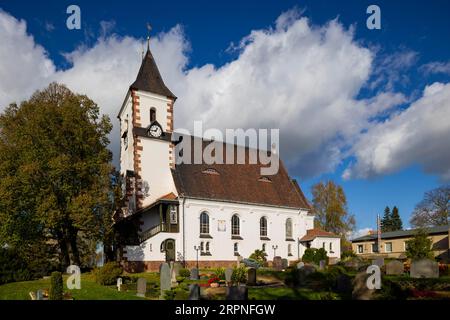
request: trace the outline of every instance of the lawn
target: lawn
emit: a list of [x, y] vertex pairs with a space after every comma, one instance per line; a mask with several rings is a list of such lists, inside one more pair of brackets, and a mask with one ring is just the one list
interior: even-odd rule
[[[67, 275], [64, 278], [64, 285], [65, 291], [71, 292], [72, 296], [75, 300], [140, 300], [145, 299], [136, 296], [136, 290], [131, 290], [127, 292], [119, 292], [115, 286], [103, 286], [95, 283], [93, 276], [89, 273], [81, 274], [81, 290], [68, 290], [66, 284]], [[46, 289], [50, 288], [50, 279], [42, 279], [33, 281], [17, 282], [0, 285], [0, 300], [30, 300], [29, 292], [32, 291], [36, 292], [39, 289]], [[147, 278], [148, 288], [159, 281], [157, 273], [143, 273], [141, 274], [134, 274], [133, 276], [141, 276]]]

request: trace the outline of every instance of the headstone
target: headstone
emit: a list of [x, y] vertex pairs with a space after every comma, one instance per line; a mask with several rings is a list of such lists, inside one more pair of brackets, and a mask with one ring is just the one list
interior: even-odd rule
[[254, 268], [249, 268], [248, 271], [247, 281], [247, 285], [254, 286], [256, 285], [256, 269]]
[[404, 266], [402, 262], [397, 260], [392, 260], [386, 264], [386, 274], [389, 275], [400, 275], [404, 273]]
[[297, 269], [301, 269], [306, 265], [302, 262], [297, 263], [297, 267], [296, 265]]
[[319, 265], [319, 270], [324, 270], [326, 265], [326, 261], [324, 260], [320, 260]]
[[281, 267], [283, 270], [287, 269], [289, 264], [287, 259], [282, 259], [281, 262]]
[[439, 270], [438, 263], [429, 259], [422, 259], [420, 260], [416, 260], [411, 263], [410, 272], [410, 276], [413, 278], [438, 278], [439, 276]]
[[41, 300], [45, 299], [43, 297], [43, 291], [39, 289], [38, 291], [37, 289], [36, 296], [36, 300]]
[[369, 289], [367, 286], [367, 280], [370, 275], [371, 274], [367, 274], [365, 271], [359, 273], [354, 277], [353, 284], [352, 299], [357, 300], [371, 300], [372, 297], [375, 291], [374, 289]]
[[273, 269], [275, 269], [277, 271], [281, 271], [282, 269], [282, 258], [279, 256], [275, 256], [273, 260]]
[[167, 263], [163, 263], [161, 266], [160, 271], [160, 298], [162, 299], [164, 296], [164, 291], [172, 289], [171, 288], [171, 277], [170, 268], [168, 264]]
[[137, 296], [141, 297], [145, 297], [146, 291], [146, 282], [147, 282], [145, 278], [138, 278], [137, 283]]
[[182, 268], [182, 266], [180, 262], [175, 262], [173, 266], [174, 272], [175, 270], [175, 275], [176, 277], [179, 276], [179, 273]]
[[225, 279], [227, 286], [231, 283], [232, 279], [233, 269], [231, 268], [226, 268], [225, 273]]
[[189, 287], [189, 300], [199, 300], [200, 298], [200, 288], [198, 284], [190, 284]]
[[190, 280], [198, 280], [199, 278], [199, 272], [197, 268], [192, 268], [190, 272]]
[[120, 278], [117, 278], [117, 284], [116, 284], [118, 292], [119, 291], [121, 291], [122, 283], [122, 278], [118, 277]]
[[381, 268], [383, 265], [384, 267], [384, 258], [379, 258], [372, 260], [372, 265], [376, 265]]
[[171, 287], [176, 287], [178, 284], [176, 277], [176, 271], [174, 262], [170, 262], [170, 267], [171, 283]]
[[247, 300], [248, 298], [248, 288], [245, 286], [231, 286], [226, 288], [226, 300]]

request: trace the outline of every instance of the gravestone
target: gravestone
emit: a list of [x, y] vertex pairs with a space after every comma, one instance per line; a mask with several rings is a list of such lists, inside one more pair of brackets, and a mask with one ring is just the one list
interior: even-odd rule
[[319, 270], [323, 270], [325, 269], [326, 261], [324, 260], [320, 260], [319, 265]]
[[281, 267], [283, 270], [287, 269], [289, 264], [287, 259], [282, 259], [281, 262]]
[[176, 287], [178, 284], [176, 277], [176, 271], [174, 262], [170, 262], [170, 267], [171, 283], [171, 287]]
[[248, 271], [247, 281], [247, 285], [254, 286], [256, 285], [256, 269], [254, 268], [249, 268]]
[[41, 300], [45, 299], [43, 297], [43, 292], [40, 288], [38, 291], [37, 289], [36, 296], [36, 300]]
[[189, 287], [189, 300], [199, 300], [200, 298], [200, 288], [198, 284], [190, 284]]
[[245, 286], [231, 286], [226, 288], [226, 300], [247, 300], [248, 298], [248, 288]]
[[402, 262], [397, 260], [395, 260], [388, 262], [386, 265], [386, 274], [389, 275], [399, 275], [403, 274], [404, 270], [404, 266]]
[[147, 282], [145, 278], [138, 278], [137, 283], [137, 296], [141, 297], [145, 297], [146, 291], [146, 282]]
[[231, 282], [232, 280], [233, 269], [231, 268], [226, 268], [225, 273], [225, 280], [228, 287]]
[[384, 267], [384, 258], [376, 258], [378, 259], [373, 259], [372, 261], [372, 265], [376, 265], [381, 268], [383, 265]]
[[182, 269], [182, 266], [180, 262], [175, 262], [173, 266], [173, 268], [175, 272], [175, 276], [178, 277], [181, 269]]
[[198, 280], [199, 278], [199, 272], [197, 268], [192, 268], [190, 272], [190, 280]]
[[171, 277], [170, 268], [168, 264], [167, 263], [163, 263], [161, 266], [160, 271], [160, 298], [162, 299], [164, 296], [164, 291], [172, 289], [171, 288]]
[[122, 278], [118, 277], [120, 278], [117, 278], [117, 284], [116, 284], [118, 292], [119, 291], [121, 291], [122, 283]]
[[359, 273], [354, 277], [353, 284], [352, 299], [357, 300], [371, 300], [372, 297], [375, 291], [374, 289], [369, 289], [367, 286], [367, 280], [370, 275], [371, 274], [367, 274], [365, 271]]
[[416, 260], [411, 263], [410, 272], [410, 276], [413, 278], [438, 278], [439, 276], [439, 270], [438, 263], [429, 259], [422, 259], [420, 260]]
[[302, 262], [297, 263], [297, 267], [296, 265], [297, 269], [301, 269], [306, 265]]
[[275, 256], [273, 260], [273, 269], [277, 271], [281, 271], [282, 269], [282, 258], [279, 256]]

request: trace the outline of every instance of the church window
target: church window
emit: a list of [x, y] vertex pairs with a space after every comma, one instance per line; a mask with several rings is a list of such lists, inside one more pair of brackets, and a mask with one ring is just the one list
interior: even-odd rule
[[151, 108], [150, 111], [150, 123], [154, 123], [152, 122], [156, 121], [156, 110], [155, 108]]
[[238, 243], [234, 243], [234, 253], [237, 254], [238, 254], [238, 248], [239, 250], [238, 246]]
[[286, 221], [286, 239], [291, 239], [293, 238], [292, 233], [292, 221], [289, 217]]
[[210, 243], [208, 242], [206, 242], [205, 249], [206, 253], [209, 253], [210, 251]]
[[203, 253], [204, 251], [204, 242], [201, 242], [200, 245], [200, 252]]
[[200, 234], [209, 234], [209, 216], [206, 212], [202, 212], [200, 216]]
[[329, 251], [332, 252], [333, 252], [332, 249], [333, 251], [332, 246], [332, 242], [330, 242], [329, 245]]
[[292, 256], [292, 245], [290, 244], [288, 244], [288, 256]]
[[260, 220], [260, 236], [262, 237], [266, 237], [267, 235], [267, 218], [265, 217], [261, 217]]
[[240, 222], [239, 218], [236, 214], [234, 215], [233, 215], [231, 220], [232, 226], [232, 235], [238, 236], [239, 234], [240, 236]]
[[266, 244], [264, 244], [266, 243], [262, 244], [262, 251], [265, 252], [266, 250]]

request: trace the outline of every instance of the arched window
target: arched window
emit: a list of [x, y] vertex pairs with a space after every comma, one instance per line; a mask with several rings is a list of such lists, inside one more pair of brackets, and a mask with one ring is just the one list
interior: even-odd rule
[[200, 252], [203, 253], [204, 251], [204, 242], [200, 242]]
[[206, 253], [209, 253], [210, 251], [210, 243], [208, 242], [206, 242], [205, 249]]
[[290, 244], [288, 244], [288, 256], [292, 256], [292, 245]]
[[236, 243], [238, 242], [234, 243], [234, 253], [237, 254], [238, 252], [238, 243]]
[[154, 123], [152, 122], [156, 121], [156, 110], [155, 108], [151, 108], [150, 111], [150, 123]]
[[265, 252], [266, 250], [266, 244], [264, 244], [266, 243], [262, 244], [262, 251]]
[[209, 216], [206, 212], [202, 212], [200, 216], [200, 234], [209, 234]]
[[234, 235], [238, 236], [240, 233], [240, 223], [239, 218], [236, 214], [234, 215], [233, 215], [231, 220], [232, 226], [232, 235]]
[[286, 237], [287, 239], [291, 239], [293, 238], [292, 233], [292, 221], [289, 217], [286, 221]]
[[261, 217], [260, 220], [260, 236], [263, 237], [267, 237], [267, 218], [265, 217]]

